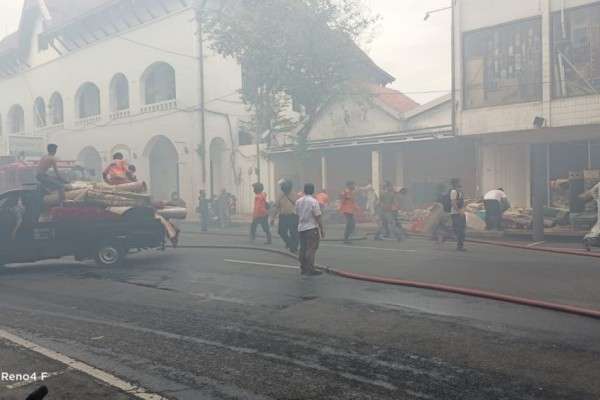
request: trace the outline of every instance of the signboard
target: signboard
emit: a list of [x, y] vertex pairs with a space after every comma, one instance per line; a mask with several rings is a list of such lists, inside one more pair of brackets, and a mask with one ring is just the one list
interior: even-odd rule
[[9, 147], [9, 154], [13, 156], [18, 158], [25, 157], [40, 157], [45, 154], [44, 147], [44, 138], [37, 136], [24, 136], [17, 135], [8, 137]]

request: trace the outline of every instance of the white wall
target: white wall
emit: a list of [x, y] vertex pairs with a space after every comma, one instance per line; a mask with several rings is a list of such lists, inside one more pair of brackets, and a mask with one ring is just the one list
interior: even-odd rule
[[[366, 103], [362, 105], [358, 102], [352, 99], [348, 99], [334, 103], [325, 109], [311, 131], [310, 136], [311, 140], [335, 139], [340, 138], [397, 132], [402, 129], [402, 122], [380, 108], [374, 105]], [[345, 119], [347, 114], [350, 119]]]
[[529, 145], [525, 144], [511, 144], [507, 145], [497, 144], [484, 144], [480, 146], [481, 162], [481, 195], [490, 190], [500, 187], [504, 188], [513, 206], [520, 207], [530, 207], [530, 160]]
[[462, 31], [465, 32], [521, 19], [527, 18], [541, 14], [543, 5], [548, 0], [457, 0], [457, 4], [458, 12], [460, 12], [460, 26]]
[[[241, 172], [240, 176], [241, 180], [234, 193], [238, 199], [238, 209], [241, 214], [247, 215], [252, 213], [254, 201], [254, 195], [252, 185], [259, 180], [255, 172], [257, 166], [256, 153], [256, 145], [245, 145], [239, 147], [238, 157], [237, 157], [239, 168]], [[265, 187], [265, 190], [270, 200], [274, 199], [276, 192], [276, 185], [273, 165], [271, 161], [267, 160], [265, 157], [261, 157], [261, 181]], [[264, 145], [261, 145], [261, 152], [266, 151]]]
[[[545, 117], [548, 127], [565, 127], [600, 123], [600, 95], [560, 99], [551, 99], [551, 72], [550, 20], [551, 12], [560, 11], [563, 0], [462, 0], [457, 2], [458, 6], [456, 12], [458, 37], [462, 38], [464, 32], [536, 16], [542, 16], [543, 54], [543, 95], [542, 100], [535, 102], [465, 110], [459, 95], [458, 105], [457, 122], [460, 135], [470, 135], [527, 130], [531, 130], [535, 116]], [[457, 93], [463, 93], [462, 62], [462, 43], [457, 39], [457, 66], [456, 71]], [[564, 0], [565, 8], [594, 3], [598, 0]], [[589, 137], [596, 137], [600, 136], [595, 130], [590, 130]]]

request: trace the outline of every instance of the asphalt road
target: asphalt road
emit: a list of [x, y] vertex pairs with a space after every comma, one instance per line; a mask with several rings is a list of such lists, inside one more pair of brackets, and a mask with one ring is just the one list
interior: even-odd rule
[[[0, 270], [0, 329], [171, 399], [598, 399], [600, 395], [600, 321], [508, 304], [422, 290], [363, 283], [330, 276], [301, 278], [292, 259], [264, 252], [180, 249], [133, 255], [126, 268], [108, 269], [66, 260], [10, 267]], [[434, 249], [427, 241], [411, 240], [405, 243], [357, 242], [352, 248], [333, 242], [323, 244], [318, 262], [352, 271], [459, 285], [600, 309], [599, 259], [551, 255], [485, 246], [472, 246], [469, 253], [458, 254], [448, 249]], [[40, 356], [0, 339], [0, 370], [40, 370], [39, 363], [61, 373], [47, 380], [51, 399], [134, 398], [84, 374], [60, 367]], [[184, 244], [248, 244], [242, 237], [184, 235]], [[24, 389], [0, 380], [0, 399], [20, 399]], [[66, 391], [72, 384], [78, 390]]]

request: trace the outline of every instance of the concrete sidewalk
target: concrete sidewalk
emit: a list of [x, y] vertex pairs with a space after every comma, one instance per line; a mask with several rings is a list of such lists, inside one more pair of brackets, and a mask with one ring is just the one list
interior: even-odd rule
[[[563, 237], [555, 235], [548, 236], [544, 242], [534, 242], [531, 237], [525, 234], [518, 235], [508, 234], [504, 234], [501, 232], [482, 232], [468, 231], [467, 235], [467, 239], [502, 243], [537, 248], [563, 249], [571, 251], [585, 251], [582, 242], [582, 237], [571, 235]], [[209, 231], [205, 234], [208, 236], [221, 235], [243, 238], [248, 238], [249, 224], [238, 221], [226, 228], [209, 227]], [[365, 239], [365, 235], [369, 240], [373, 240], [373, 235], [377, 228], [376, 224], [369, 223], [357, 224], [357, 231], [353, 238]], [[327, 235], [327, 240], [336, 240], [341, 241], [343, 237], [344, 225], [340, 224], [330, 224], [325, 227]], [[201, 234], [200, 224], [196, 222], [185, 221], [178, 224], [184, 233]], [[408, 233], [412, 236], [428, 239], [428, 235], [416, 235]], [[264, 238], [264, 235], [259, 227], [257, 237]], [[275, 238], [277, 235], [277, 227], [272, 229]], [[600, 248], [591, 250], [595, 253], [600, 253]]]
[[49, 393], [45, 400], [75, 400], [84, 399], [88, 400], [103, 399], [120, 400], [137, 399], [137, 397], [127, 394], [93, 378], [81, 372], [74, 370], [63, 364], [30, 350], [12, 343], [0, 338], [0, 400], [24, 400], [31, 393], [43, 385], [47, 386]]

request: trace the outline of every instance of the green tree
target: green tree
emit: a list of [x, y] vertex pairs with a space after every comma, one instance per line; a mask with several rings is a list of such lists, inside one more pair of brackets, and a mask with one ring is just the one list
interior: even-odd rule
[[[289, 131], [293, 122], [287, 116], [286, 110], [290, 105], [301, 106], [303, 110], [299, 135], [306, 135], [322, 107], [337, 97], [357, 93], [362, 86], [356, 82], [375, 81], [373, 72], [382, 73], [355, 44], [367, 35], [377, 19], [366, 10], [360, 0], [220, 0], [218, 7], [206, 9], [204, 28], [212, 48], [221, 55], [234, 58], [242, 65], [244, 86], [242, 90], [242, 98], [254, 114], [250, 124], [257, 134], [267, 131]], [[299, 145], [297, 151], [305, 151], [305, 145]], [[305, 143], [305, 139], [296, 140], [296, 143]]]

